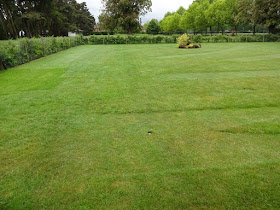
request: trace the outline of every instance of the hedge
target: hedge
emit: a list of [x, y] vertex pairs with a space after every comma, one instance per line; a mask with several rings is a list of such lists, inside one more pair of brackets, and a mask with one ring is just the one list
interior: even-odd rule
[[[0, 41], [0, 64], [2, 63], [5, 65], [0, 65], [8, 68], [16, 66], [44, 56], [76, 46], [81, 45], [90, 45], [125, 44], [148, 44], [171, 43], [177, 43], [177, 38], [181, 35], [171, 35], [173, 36], [162, 35], [95, 35], [85, 37], [81, 36], [71, 37], [55, 37], [37, 38], [27, 39], [27, 38], [15, 40], [4, 41]], [[247, 35], [229, 36], [223, 35], [210, 36], [194, 35], [190, 35], [194, 42], [199, 43], [207, 43], [230, 42], [273, 42], [280, 41], [280, 35], [267, 35], [255, 35], [257, 36]]]
[[56, 37], [38, 38], [34, 38], [30, 39], [26, 38], [22, 39], [5, 41], [0, 41], [0, 60], [7, 68], [22, 64], [39, 58], [60, 51], [79, 45], [83, 44], [83, 39], [80, 35], [75, 37]]

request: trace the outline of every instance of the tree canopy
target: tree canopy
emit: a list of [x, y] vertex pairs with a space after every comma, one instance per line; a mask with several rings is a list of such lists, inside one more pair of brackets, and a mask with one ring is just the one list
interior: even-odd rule
[[240, 23], [248, 23], [254, 26], [256, 26], [256, 24], [262, 24], [267, 27], [269, 28], [270, 33], [274, 33], [275, 31], [276, 26], [280, 24], [280, 1], [278, 0], [265, 0], [267, 1], [259, 0], [243, 0], [237, 2], [238, 12], [238, 19]]
[[[238, 26], [247, 26], [245, 27], [253, 26], [253, 31], [257, 25], [268, 28], [271, 34], [276, 32], [276, 27], [280, 25], [280, 1], [278, 0], [204, 0], [195, 0], [186, 11], [182, 6], [174, 13], [168, 11], [160, 22], [163, 32], [170, 33], [174, 33], [184, 29], [184, 31], [191, 30], [195, 33], [209, 30], [212, 32], [213, 28], [218, 32], [222, 31], [222, 34], [227, 29], [236, 30]], [[173, 26], [175, 14], [177, 18], [181, 15], [179, 27]]]
[[147, 27], [147, 33], [150, 34], [158, 34], [161, 30], [159, 23], [156, 19], [152, 19], [149, 23]]
[[140, 16], [144, 15], [149, 11], [151, 11], [152, 1], [150, 0], [102, 0], [102, 1], [104, 5], [104, 9], [99, 19], [103, 28], [110, 30], [120, 27], [121, 28], [129, 34], [140, 29], [141, 24], [140, 23]]
[[39, 36], [43, 34], [53, 35], [57, 36], [62, 35], [67, 35], [68, 31], [77, 32], [79, 31], [85, 34], [88, 34], [92, 32], [95, 24], [95, 20], [88, 10], [86, 3], [77, 3], [76, 0], [0, 0], [0, 30], [1, 28], [0, 38], [5, 39], [12, 38], [16, 38], [20, 29], [23, 29], [28, 37]]

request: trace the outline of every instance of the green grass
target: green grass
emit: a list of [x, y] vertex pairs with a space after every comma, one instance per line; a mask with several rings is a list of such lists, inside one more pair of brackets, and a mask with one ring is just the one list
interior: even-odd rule
[[261, 208], [280, 209], [280, 53], [280, 43], [232, 43], [230, 44], [203, 44], [203, 48], [187, 50], [177, 49], [175, 45], [149, 45], [81, 46], [64, 51], [0, 73], [0, 209], [144, 209], [235, 208], [252, 209]]

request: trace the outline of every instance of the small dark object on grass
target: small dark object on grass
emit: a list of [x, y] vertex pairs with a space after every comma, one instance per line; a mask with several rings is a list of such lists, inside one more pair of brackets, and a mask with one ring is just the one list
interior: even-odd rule
[[152, 131], [148, 131], [148, 134], [151, 135], [152, 133]]

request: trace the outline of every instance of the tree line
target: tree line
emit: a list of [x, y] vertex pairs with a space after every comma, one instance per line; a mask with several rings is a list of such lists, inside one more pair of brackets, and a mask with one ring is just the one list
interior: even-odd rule
[[68, 34], [68, 32], [80, 32], [84, 34], [90, 34], [93, 30], [95, 23], [95, 18], [90, 13], [87, 7], [86, 3], [79, 3], [74, 0], [0, 0], [0, 39], [4, 39], [17, 38], [20, 30], [23, 29], [27, 37], [36, 37], [44, 35], [64, 36]]
[[129, 34], [133, 32], [138, 32], [141, 28], [140, 16], [144, 15], [151, 10], [152, 2], [151, 0], [102, 0], [104, 8], [101, 15], [99, 17], [99, 28], [102, 30], [122, 32]]
[[205, 0], [195, 0], [189, 7], [187, 10], [181, 7], [175, 12], [171, 13], [171, 12], [166, 13], [165, 17], [159, 22], [154, 19], [145, 26], [148, 33], [155, 34], [161, 31], [165, 33], [173, 33], [190, 30], [195, 34], [209, 31], [212, 35], [213, 30], [224, 32], [227, 27], [237, 31], [237, 28], [241, 26], [247, 26], [251, 27], [254, 34], [255, 34], [257, 24], [268, 29], [270, 33], [277, 33], [276, 27], [280, 24], [280, 0]]

